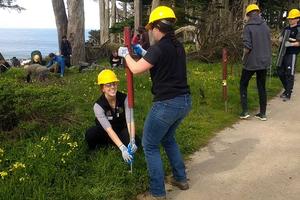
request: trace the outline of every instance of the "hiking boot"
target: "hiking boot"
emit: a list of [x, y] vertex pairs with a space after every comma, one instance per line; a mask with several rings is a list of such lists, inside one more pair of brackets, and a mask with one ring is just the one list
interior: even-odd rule
[[247, 111], [243, 111], [240, 115], [240, 117], [239, 115], [240, 119], [246, 119], [250, 117], [249, 113]]
[[139, 194], [136, 199], [139, 200], [166, 200], [166, 196], [162, 196], [158, 197], [154, 196], [149, 192], [145, 192], [147, 193]]
[[285, 102], [290, 100], [290, 97], [286, 96], [284, 97], [283, 98], [284, 103]]
[[255, 115], [255, 118], [260, 119], [262, 121], [266, 121], [267, 119], [266, 115], [261, 113], [259, 113]]
[[286, 91], [284, 91], [280, 96], [280, 98], [285, 98], [287, 95]]
[[185, 190], [189, 189], [189, 185], [187, 181], [176, 181], [173, 176], [170, 181], [170, 184], [177, 187], [181, 190]]

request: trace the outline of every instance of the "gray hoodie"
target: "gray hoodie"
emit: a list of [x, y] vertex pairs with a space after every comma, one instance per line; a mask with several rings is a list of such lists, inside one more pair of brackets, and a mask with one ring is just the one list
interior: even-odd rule
[[271, 43], [270, 30], [266, 23], [260, 16], [257, 15], [251, 16], [249, 20], [246, 24], [244, 28], [243, 35], [243, 42], [244, 48], [248, 48], [250, 52], [246, 54], [243, 61], [244, 67], [247, 70], [261, 70], [266, 69], [270, 66], [271, 62]]

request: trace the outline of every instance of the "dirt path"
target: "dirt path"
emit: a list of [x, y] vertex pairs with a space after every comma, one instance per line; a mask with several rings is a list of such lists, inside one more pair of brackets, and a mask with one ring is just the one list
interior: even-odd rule
[[267, 113], [268, 121], [261, 121], [253, 117], [253, 112], [250, 119], [240, 121], [231, 127], [219, 132], [215, 138], [211, 140], [208, 146], [195, 153], [192, 157], [192, 161], [188, 163], [187, 170], [190, 185], [190, 189], [186, 191], [181, 191], [174, 188], [168, 194], [168, 199], [177, 200], [300, 200], [300, 80], [295, 82], [295, 89], [294, 94], [289, 102], [283, 102], [278, 96], [268, 103]]

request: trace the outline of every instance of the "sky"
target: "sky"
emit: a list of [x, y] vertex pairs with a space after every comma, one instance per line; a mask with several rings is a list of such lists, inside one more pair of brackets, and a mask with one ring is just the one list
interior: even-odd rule
[[[27, 9], [19, 13], [19, 12], [13, 10], [0, 9], [0, 28], [56, 28], [54, 14], [51, 0], [16, 0], [17, 4]], [[85, 12], [85, 29], [99, 29], [100, 25], [99, 18], [99, 6], [98, 1], [90, 0], [84, 0]]]

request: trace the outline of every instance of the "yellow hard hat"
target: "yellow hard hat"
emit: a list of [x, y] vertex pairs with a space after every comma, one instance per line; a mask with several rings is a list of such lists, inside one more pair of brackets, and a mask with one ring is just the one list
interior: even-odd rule
[[119, 81], [116, 75], [113, 71], [108, 69], [105, 69], [101, 71], [98, 75], [98, 85], [110, 83], [115, 82], [119, 82]]
[[33, 58], [34, 63], [35, 62], [39, 62], [40, 60], [40, 56], [38, 55], [34, 55]]
[[299, 18], [300, 16], [300, 11], [297, 9], [293, 9], [289, 11], [287, 19], [292, 19]]
[[151, 12], [148, 23], [145, 28], [149, 30], [151, 26], [152, 23], [158, 20], [163, 19], [171, 18], [172, 19], [176, 19], [176, 17], [174, 11], [170, 8], [166, 6], [158, 6]]
[[260, 11], [259, 7], [255, 4], [251, 4], [247, 6], [246, 11], [246, 15], [250, 12], [255, 10]]

